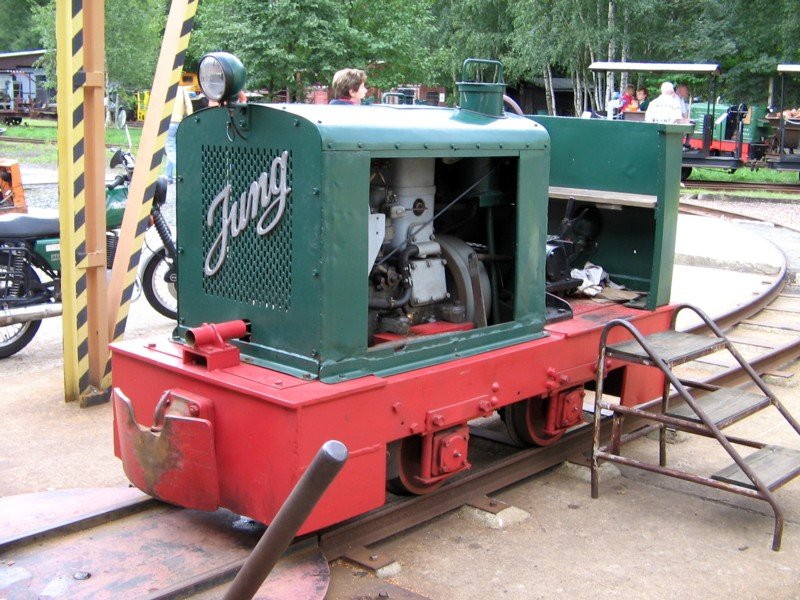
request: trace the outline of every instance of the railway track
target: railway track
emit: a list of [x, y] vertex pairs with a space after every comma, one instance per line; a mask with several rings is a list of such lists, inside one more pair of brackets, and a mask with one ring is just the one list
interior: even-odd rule
[[800, 194], [800, 182], [796, 183], [761, 183], [739, 182], [700, 181], [690, 180], [686, 180], [682, 182], [685, 189], [701, 189], [715, 191], [744, 192], [770, 192], [790, 194]]
[[[490, 510], [501, 510], [504, 505], [488, 498], [489, 494], [543, 471], [566, 460], [578, 458], [591, 448], [591, 428], [586, 425], [571, 430], [556, 444], [542, 448], [518, 448], [507, 436], [498, 418], [475, 424], [471, 429], [476, 452], [470, 456], [474, 469], [429, 495], [408, 498], [391, 497], [385, 506], [360, 517], [295, 542], [292, 556], [304, 556], [310, 545], [319, 549], [327, 562], [343, 557], [372, 568], [379, 568], [386, 563], [385, 558], [366, 547], [466, 504], [474, 504]], [[248, 551], [260, 534], [261, 528], [251, 523], [245, 526], [227, 511], [218, 511], [215, 523], [203, 513], [178, 509], [135, 495], [129, 499], [93, 513], [67, 518], [60, 522], [21, 530], [0, 541], [0, 559], [47, 550], [54, 556], [66, 556], [77, 538], [105, 539], [108, 522], [123, 530], [133, 521], [147, 521], [159, 513], [179, 521], [174, 527], [227, 536], [237, 548], [236, 552], [226, 551], [206, 561], [200, 560], [190, 563], [201, 565], [202, 571], [170, 576], [164, 586], [152, 581], [136, 596], [154, 599], [175, 598], [198, 594], [204, 596], [231, 579], [244, 562]], [[787, 270], [785, 266], [771, 286], [751, 302], [715, 319], [759, 373], [773, 372], [800, 355], [800, 329], [786, 324], [796, 320], [800, 309], [800, 294], [787, 293]], [[738, 367], [712, 357], [684, 365], [694, 379], [728, 387], [747, 380]], [[742, 215], [698, 207], [686, 207], [693, 212], [739, 219]], [[94, 590], [89, 595], [74, 595], [70, 597], [119, 597], [120, 589], [103, 587], [105, 596]], [[628, 419], [625, 429], [645, 431], [641, 423]]]
[[[0, 142], [21, 143], [25, 143], [37, 145], [56, 145], [58, 140], [51, 140], [31, 138], [7, 136], [3, 135], [0, 138]], [[120, 146], [120, 144], [105, 144], [106, 148], [116, 148]]]

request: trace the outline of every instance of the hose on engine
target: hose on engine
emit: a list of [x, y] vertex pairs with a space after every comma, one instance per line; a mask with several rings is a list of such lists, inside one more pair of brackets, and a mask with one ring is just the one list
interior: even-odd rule
[[406, 247], [401, 254], [399, 262], [400, 271], [402, 275], [403, 294], [398, 298], [371, 298], [368, 303], [369, 309], [390, 309], [406, 305], [410, 301], [412, 293], [409, 269], [410, 258], [419, 254], [419, 247], [412, 244]]

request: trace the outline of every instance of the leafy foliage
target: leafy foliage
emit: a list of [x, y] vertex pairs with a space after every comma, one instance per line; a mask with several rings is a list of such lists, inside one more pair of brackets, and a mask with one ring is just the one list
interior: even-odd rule
[[[113, 88], [144, 89], [151, 87], [165, 21], [165, 0], [105, 0], [106, 60], [107, 81]], [[49, 82], [55, 86], [55, 51], [56, 45], [55, 26], [56, 0], [30, 0], [31, 4], [41, 1], [30, 13], [31, 28], [39, 35], [40, 46], [47, 50], [43, 64]]]
[[264, 87], [274, 93], [287, 89], [291, 97], [302, 101], [304, 90], [308, 85], [329, 83], [334, 72], [346, 66], [367, 69], [370, 75], [370, 84], [385, 87], [409, 81], [425, 80], [430, 77], [431, 67], [427, 47], [419, 43], [420, 36], [432, 38], [432, 18], [429, 0], [388, 0], [378, 3], [361, 0], [310, 0], [303, 2], [288, 0], [206, 0], [198, 14], [199, 27], [192, 41], [193, 53], [196, 57], [211, 50], [226, 50], [237, 54], [248, 68], [248, 87]]
[[48, 0], [0, 0], [0, 13], [3, 17], [3, 26], [0, 30], [0, 48], [4, 52], [10, 52], [37, 49], [43, 48], [41, 37], [33, 26], [34, 12], [40, 6], [48, 4]]
[[[249, 70], [248, 88], [264, 88], [302, 101], [308, 85], [329, 83], [333, 72], [348, 65], [368, 70], [370, 84], [383, 89], [408, 82], [451, 87], [460, 76], [460, 65], [466, 57], [495, 58], [504, 61], [507, 84], [513, 85], [536, 78], [570, 77], [576, 90], [576, 111], [586, 106], [601, 108], [612, 87], [618, 89], [622, 82], [587, 71], [593, 60], [610, 60], [719, 63], [724, 71], [717, 91], [733, 102], [764, 102], [771, 92], [777, 103], [776, 64], [800, 62], [800, 15], [796, 0], [490, 0], [308, 0], [201, 0], [186, 64], [191, 68], [206, 51], [225, 49], [239, 55]], [[108, 81], [130, 89], [149, 88], [170, 0], [106, 0]], [[42, 47], [54, 49], [55, 0], [0, 0], [8, 25], [0, 33], [0, 50], [7, 51]], [[630, 73], [631, 81], [656, 87], [663, 78]], [[705, 80], [682, 77], [697, 92], [705, 92]], [[787, 103], [797, 102], [797, 89], [790, 86]]]

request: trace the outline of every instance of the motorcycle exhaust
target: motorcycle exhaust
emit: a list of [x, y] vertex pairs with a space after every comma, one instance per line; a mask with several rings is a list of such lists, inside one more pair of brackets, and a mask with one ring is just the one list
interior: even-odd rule
[[61, 315], [63, 311], [63, 307], [61, 303], [50, 303], [45, 304], [6, 309], [0, 309], [0, 326], [7, 326]]

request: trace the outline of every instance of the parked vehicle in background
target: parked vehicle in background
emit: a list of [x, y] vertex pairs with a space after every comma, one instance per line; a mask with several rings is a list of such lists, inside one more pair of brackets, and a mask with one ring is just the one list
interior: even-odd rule
[[[12, 356], [27, 346], [37, 333], [42, 319], [62, 315], [60, 230], [58, 209], [25, 210], [24, 206], [18, 206], [14, 214], [0, 214], [0, 359]], [[175, 245], [160, 209], [166, 200], [167, 181], [160, 177], [157, 183], [151, 210], [152, 225], [161, 239], [161, 248], [148, 256], [141, 270], [145, 278], [141, 281], [146, 298], [157, 311], [172, 318], [176, 317], [175, 278], [174, 263]], [[107, 266], [110, 270], [113, 263], [134, 163], [131, 151], [117, 150], [110, 161], [111, 167], [121, 166], [125, 169], [106, 188]], [[13, 200], [24, 199], [17, 161], [0, 161], [0, 182], [4, 173], [11, 173]]]

